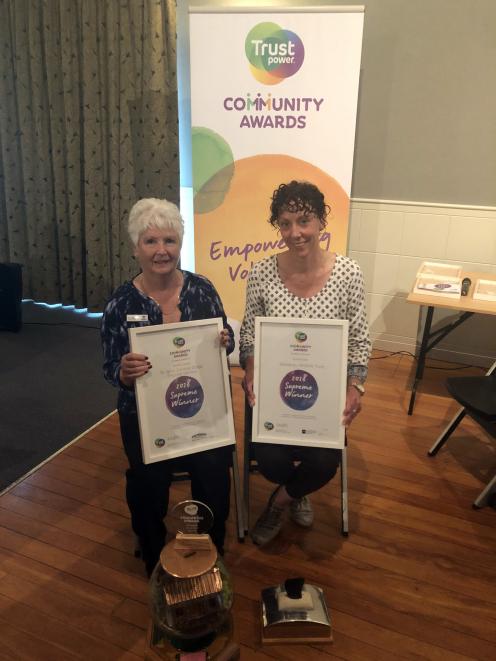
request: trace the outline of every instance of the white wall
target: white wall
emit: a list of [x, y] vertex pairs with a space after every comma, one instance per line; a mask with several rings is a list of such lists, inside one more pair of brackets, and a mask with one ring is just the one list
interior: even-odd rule
[[[496, 108], [494, 26], [496, 15], [496, 0], [443, 0], [416, 2], [401, 0], [265, 0], [262, 5], [338, 5], [361, 4], [366, 5], [352, 195], [353, 195], [348, 254], [356, 259], [364, 270], [373, 343], [376, 348], [415, 351], [420, 308], [406, 302], [418, 265], [426, 259], [461, 264], [468, 270], [496, 273], [496, 123], [494, 119]], [[490, 364], [496, 357], [496, 316], [474, 315], [445, 339], [430, 355], [471, 364]], [[187, 24], [187, 5], [256, 5], [255, 0], [190, 0], [178, 3], [178, 17]], [[454, 314], [436, 312], [435, 320]], [[482, 205], [493, 205], [489, 208], [454, 205]], [[413, 203], [399, 202], [407, 196]], [[397, 200], [384, 202], [380, 198]]]
[[[415, 351], [419, 325], [419, 307], [405, 301], [412, 287], [418, 267], [425, 260], [460, 264], [466, 270], [496, 273], [496, 209], [492, 208], [352, 200], [348, 254], [359, 262], [364, 272], [370, 327], [374, 347], [393, 351], [400, 350]], [[496, 315], [474, 315], [455, 330], [435, 348], [429, 356], [468, 364], [489, 365], [496, 357]], [[436, 310], [434, 318], [434, 328], [441, 318], [457, 318], [458, 313]]]

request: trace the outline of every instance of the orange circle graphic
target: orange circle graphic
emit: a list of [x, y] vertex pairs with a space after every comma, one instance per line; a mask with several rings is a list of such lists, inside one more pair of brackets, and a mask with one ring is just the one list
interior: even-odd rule
[[[311, 163], [286, 155], [273, 155], [263, 154], [235, 161], [233, 174], [227, 178], [218, 173], [204, 186], [211, 196], [215, 190], [217, 206], [205, 213], [198, 213], [196, 201], [201, 199], [202, 191], [198, 192], [195, 198], [195, 249], [196, 271], [212, 280], [222, 299], [226, 312], [231, 319], [241, 321], [244, 311], [246, 279], [252, 263], [286, 249], [275, 245], [281, 238], [268, 222], [270, 202], [274, 190], [282, 183], [286, 183], [294, 179], [312, 182], [323, 192], [326, 202], [331, 208], [325, 231], [331, 235], [321, 243], [322, 248], [346, 254], [349, 210], [349, 197], [338, 182], [331, 176]], [[220, 190], [223, 181], [227, 181], [228, 190]]]

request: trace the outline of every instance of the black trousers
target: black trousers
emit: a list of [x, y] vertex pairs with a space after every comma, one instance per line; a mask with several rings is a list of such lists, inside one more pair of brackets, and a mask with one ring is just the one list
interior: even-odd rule
[[137, 413], [125, 414], [119, 413], [122, 440], [129, 464], [129, 468], [126, 472], [126, 497], [131, 516], [132, 527], [140, 541], [142, 554], [148, 573], [152, 571], [158, 560], [166, 538], [166, 528], [163, 520], [167, 513], [169, 500], [169, 490], [174, 471], [187, 471], [191, 479], [191, 494], [193, 499], [204, 503], [213, 511], [214, 521], [210, 535], [219, 552], [223, 553], [226, 525], [230, 504], [230, 469], [232, 448], [228, 446], [189, 455], [184, 457], [147, 464], [143, 464]]
[[[253, 447], [259, 471], [266, 479], [279, 485], [284, 485], [289, 496], [296, 499], [300, 498], [318, 490], [330, 481], [336, 473], [340, 462], [341, 451], [335, 449], [286, 445], [254, 443]], [[295, 461], [299, 462], [296, 466]]]

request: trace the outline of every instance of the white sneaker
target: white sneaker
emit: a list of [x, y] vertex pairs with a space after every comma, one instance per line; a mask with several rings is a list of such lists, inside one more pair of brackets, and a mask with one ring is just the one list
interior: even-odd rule
[[303, 527], [309, 527], [312, 525], [314, 518], [314, 513], [309, 498], [305, 496], [299, 499], [293, 499], [290, 504], [290, 516], [292, 521]]

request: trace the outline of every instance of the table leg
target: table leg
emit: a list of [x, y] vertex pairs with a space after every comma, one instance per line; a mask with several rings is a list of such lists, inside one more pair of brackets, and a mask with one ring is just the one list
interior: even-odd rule
[[432, 323], [434, 308], [433, 306], [428, 306], [427, 313], [421, 344], [418, 355], [416, 372], [412, 388], [411, 396], [408, 411], [408, 415], [412, 415], [416, 397], [416, 393], [418, 385], [423, 376], [426, 355], [427, 353], [427, 347]]

